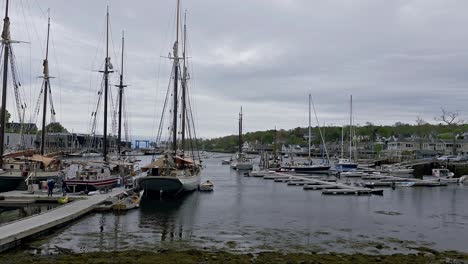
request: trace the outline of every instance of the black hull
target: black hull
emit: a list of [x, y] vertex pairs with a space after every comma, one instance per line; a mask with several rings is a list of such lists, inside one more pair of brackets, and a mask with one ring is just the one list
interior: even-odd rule
[[293, 171], [297, 173], [309, 174], [318, 173], [328, 173], [331, 167], [332, 166], [319, 166], [321, 167], [315, 166], [310, 166], [312, 167], [304, 166], [288, 166], [286, 167], [281, 167], [282, 170], [289, 171]]

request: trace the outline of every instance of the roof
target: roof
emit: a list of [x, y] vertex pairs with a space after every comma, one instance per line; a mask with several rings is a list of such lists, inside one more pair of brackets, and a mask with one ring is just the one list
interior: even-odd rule
[[34, 161], [43, 163], [45, 167], [47, 167], [54, 162], [59, 161], [55, 159], [43, 156], [36, 154], [35, 154], [31, 157], [26, 158], [31, 161]]
[[164, 160], [165, 159], [161, 158], [159, 159], [158, 159], [154, 161], [149, 164], [142, 167], [141, 168], [142, 171], [144, 172], [149, 170], [150, 169], [164, 166]]

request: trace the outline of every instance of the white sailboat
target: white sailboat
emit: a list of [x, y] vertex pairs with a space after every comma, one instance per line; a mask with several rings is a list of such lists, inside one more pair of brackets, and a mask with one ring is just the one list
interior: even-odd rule
[[341, 157], [335, 165], [336, 170], [340, 172], [346, 172], [350, 171], [355, 170], [357, 169], [358, 165], [354, 160], [353, 162], [353, 147], [356, 148], [355, 144], [353, 145], [355, 133], [354, 134], [353, 121], [353, 113], [352, 98], [352, 94], [350, 97], [350, 129], [349, 134], [350, 132], [349, 139], [349, 159], [344, 158], [343, 155], [343, 130], [342, 133], [342, 155]]
[[[173, 77], [173, 90], [172, 121], [171, 126], [172, 136], [170, 148], [166, 150], [160, 158], [147, 165], [142, 168], [144, 175], [137, 180], [137, 184], [146, 194], [173, 195], [177, 195], [184, 192], [196, 190], [200, 184], [201, 178], [200, 174], [202, 169], [200, 157], [197, 148], [197, 142], [190, 102], [188, 95], [188, 83], [189, 77], [187, 63], [186, 45], [187, 41], [187, 30], [186, 21], [184, 24], [183, 48], [182, 57], [179, 57], [179, 34], [180, 0], [177, 1], [176, 38], [173, 48], [173, 55], [168, 57], [173, 60], [173, 65], [172, 69]], [[160, 137], [162, 129], [162, 125], [160, 125], [157, 142], [161, 141]], [[182, 75], [179, 76], [180, 60], [183, 62], [182, 69]], [[179, 116], [180, 112], [181, 124], [180, 131], [178, 130]], [[171, 93], [169, 90], [165, 100], [167, 100]], [[179, 87], [179, 78], [181, 79], [181, 87]], [[177, 95], [181, 89], [181, 96]], [[179, 142], [178, 138], [179, 133], [181, 137]], [[179, 100], [181, 105], [179, 110]], [[165, 108], [162, 113], [166, 113]]]
[[[311, 174], [316, 173], [328, 173], [331, 166], [327, 164], [313, 164], [311, 154], [311, 103], [312, 99], [309, 93], [309, 99], [308, 104], [309, 102], [308, 131], [309, 135], [308, 136], [308, 162], [304, 164], [295, 164], [285, 165], [281, 167], [282, 170], [289, 171], [293, 171], [297, 173]], [[328, 152], [326, 151], [325, 142], [322, 135], [317, 116], [316, 117], [318, 126], [323, 145], [325, 151], [327, 155], [327, 161], [328, 159]], [[314, 111], [315, 113], [315, 106]]]

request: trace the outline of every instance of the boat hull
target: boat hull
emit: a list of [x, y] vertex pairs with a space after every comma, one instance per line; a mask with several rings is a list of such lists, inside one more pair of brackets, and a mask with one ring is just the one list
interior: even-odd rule
[[109, 189], [115, 187], [118, 183], [118, 179], [119, 178], [115, 177], [113, 178], [106, 179], [100, 180], [73, 180], [73, 179], [64, 181], [66, 182], [68, 191], [74, 192], [89, 191], [94, 191], [104, 189]]
[[231, 165], [231, 168], [237, 170], [251, 170], [253, 169], [253, 165], [250, 163], [236, 163]]
[[19, 186], [22, 180], [24, 180], [24, 179], [16, 177], [0, 177], [0, 192], [6, 192], [14, 190]]
[[[26, 180], [28, 176], [24, 176], [22, 171], [7, 171], [0, 174], [0, 192], [5, 192], [15, 190], [22, 187], [19, 186]], [[59, 173], [56, 171], [50, 172], [38, 171], [35, 176], [30, 178], [35, 184], [39, 181], [42, 181], [50, 179], [54, 179], [56, 182], [59, 177]]]
[[284, 166], [286, 167], [281, 167], [282, 170], [289, 171], [293, 171], [297, 173], [309, 174], [320, 173], [328, 173], [330, 169], [330, 166]]
[[337, 171], [344, 172], [348, 172], [354, 170], [356, 170], [358, 166], [358, 164], [349, 163], [347, 164], [341, 164], [337, 163], [339, 164], [335, 164], [335, 167]]
[[201, 175], [194, 175], [196, 176], [184, 177], [158, 176], [147, 176], [139, 178], [137, 182], [139, 187], [147, 194], [154, 195], [154, 194], [158, 195], [167, 194], [172, 195], [176, 195], [183, 192], [188, 192], [193, 191], [197, 189], [200, 183]]

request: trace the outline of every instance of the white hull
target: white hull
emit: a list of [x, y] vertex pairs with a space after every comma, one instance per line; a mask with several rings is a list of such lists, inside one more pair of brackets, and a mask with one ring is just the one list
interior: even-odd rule
[[231, 163], [231, 168], [238, 170], [251, 170], [253, 169], [253, 165], [250, 163], [233, 163], [232, 165]]

